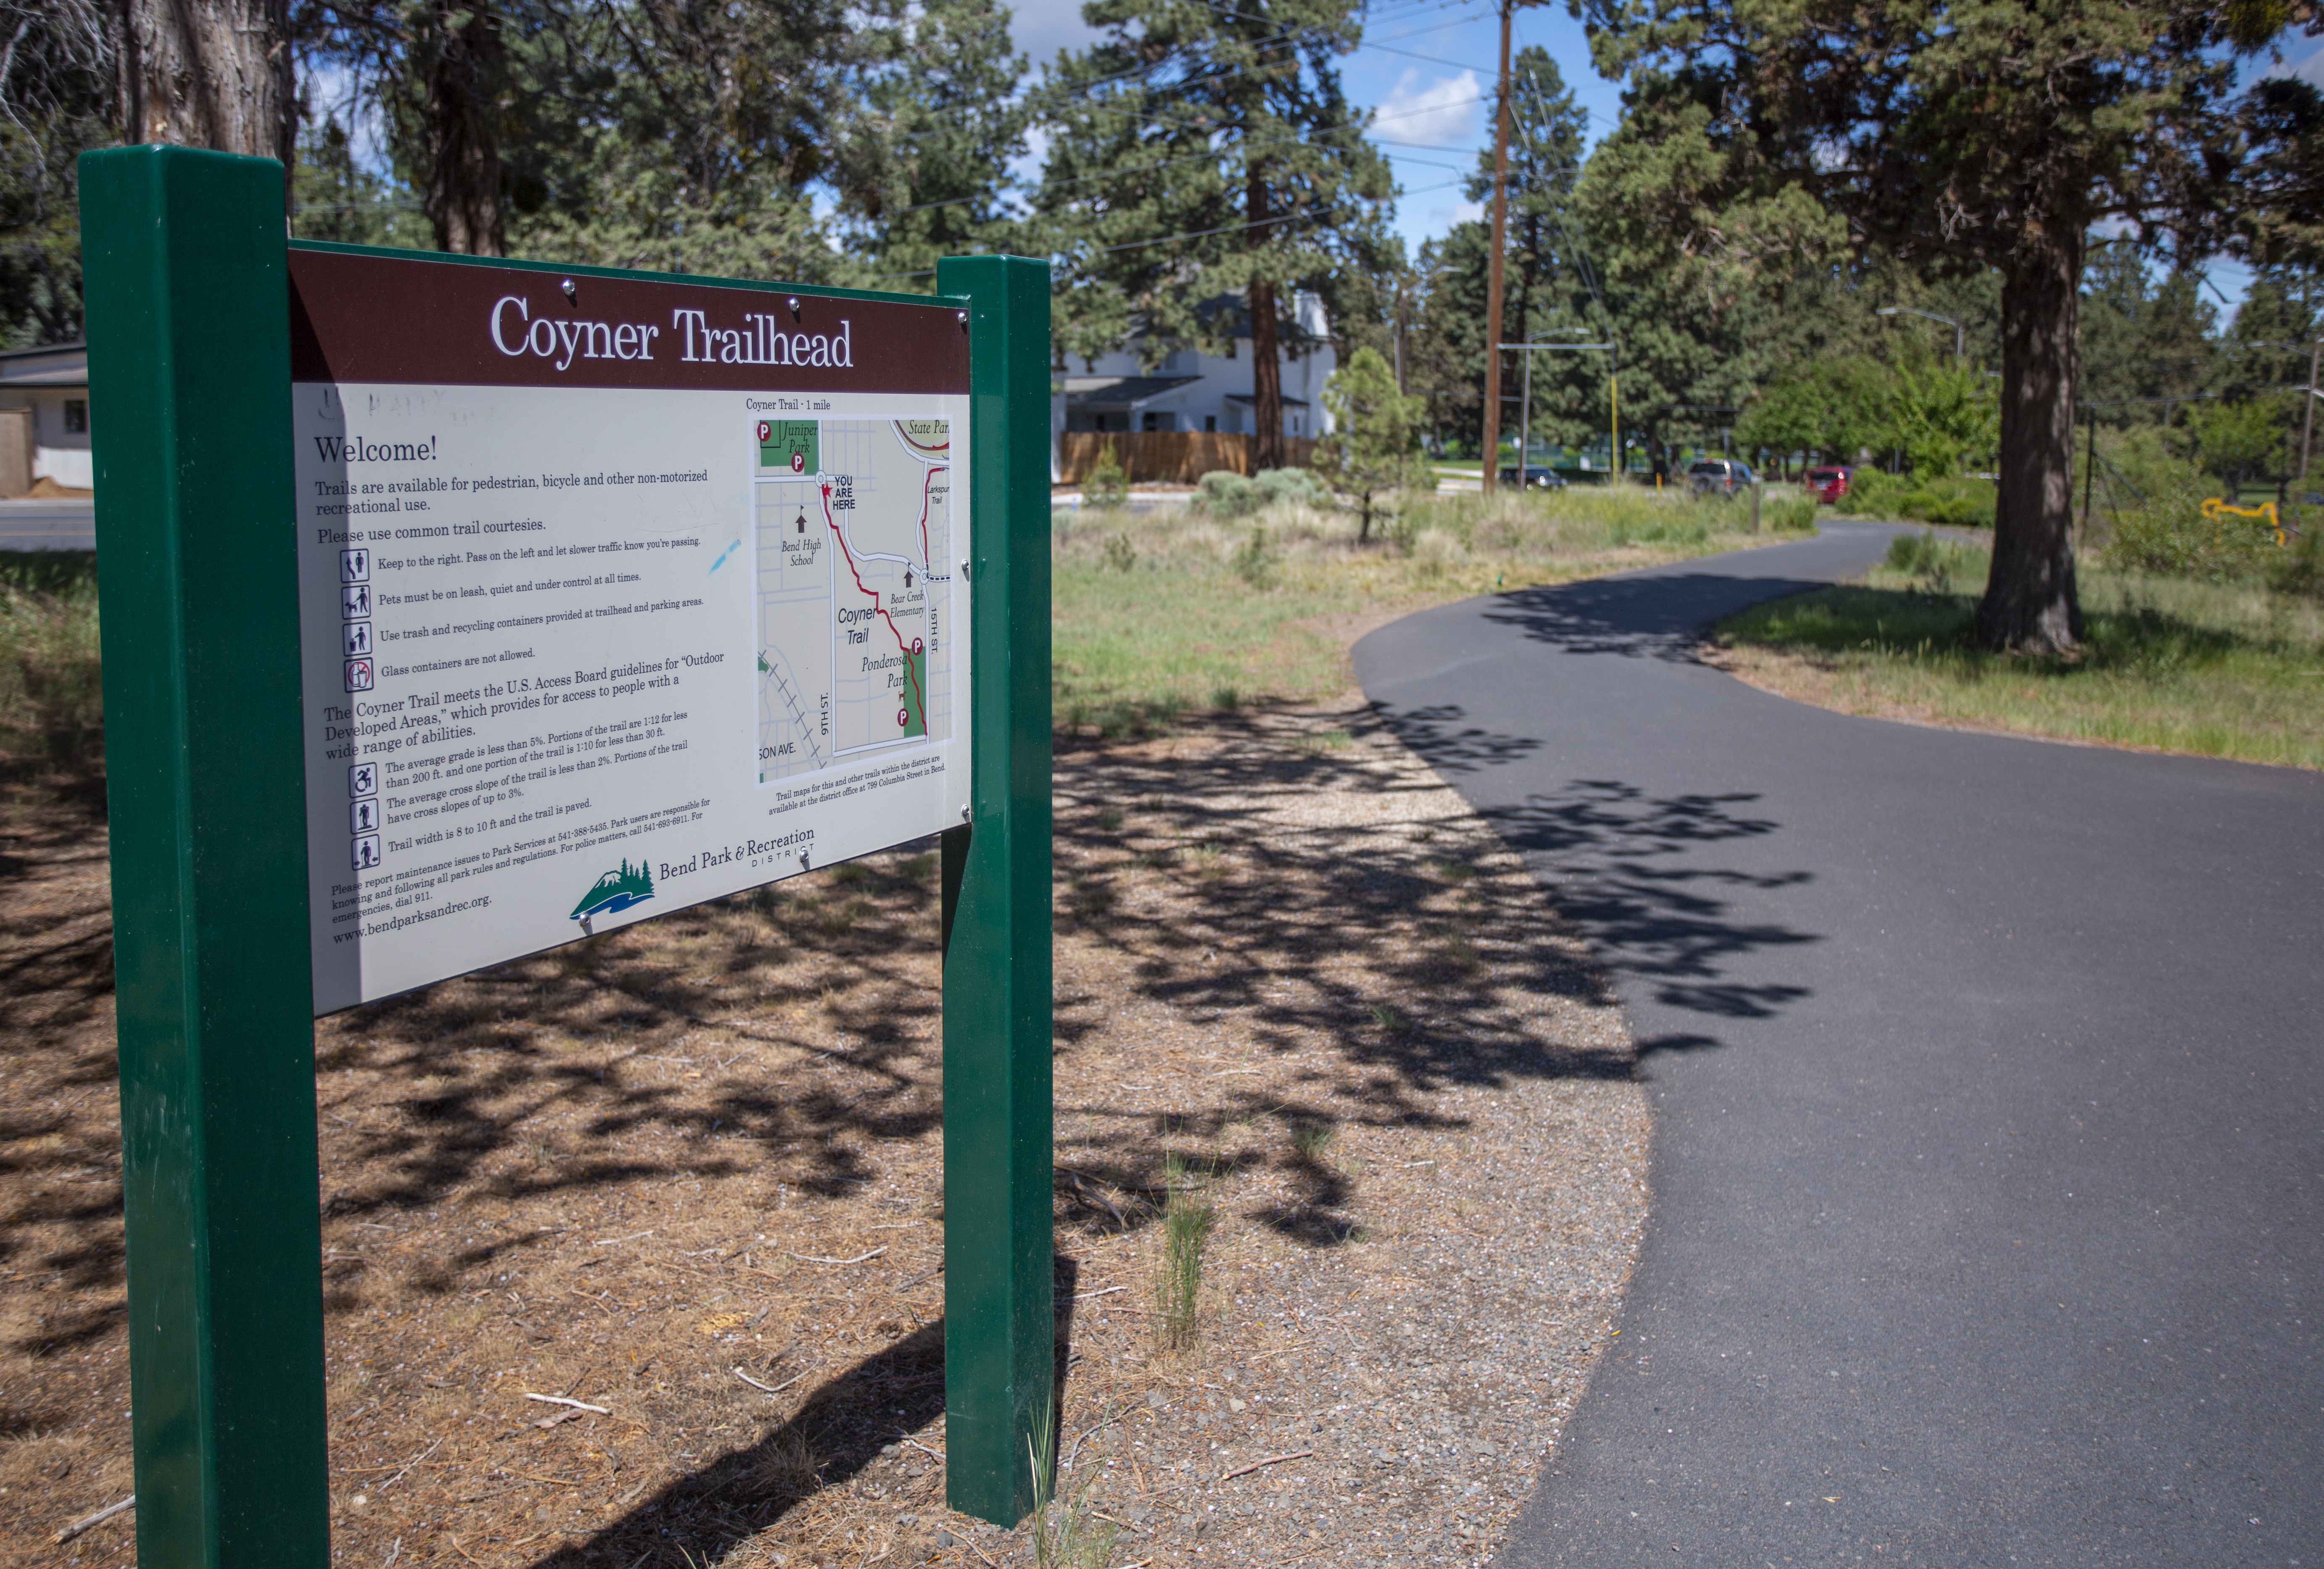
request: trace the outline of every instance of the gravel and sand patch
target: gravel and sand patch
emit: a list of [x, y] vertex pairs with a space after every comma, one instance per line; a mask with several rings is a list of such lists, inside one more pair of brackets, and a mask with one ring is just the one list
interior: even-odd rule
[[[1173, 739], [1066, 751], [1056, 765], [1058, 1300], [1065, 1380], [1052, 1532], [1075, 1563], [1453, 1564], [1490, 1555], [1609, 1341], [1646, 1207], [1647, 1109], [1621, 1020], [1601, 976], [1509, 853], [1425, 767], [1346, 706], [1220, 716]], [[341, 1565], [1029, 1564], [1030, 1535], [979, 1526], [943, 1509], [941, 1118], [935, 855], [917, 845], [638, 926], [325, 1021], [318, 1037], [335, 1546]], [[0, 922], [8, 1036], [0, 1210], [0, 1541], [24, 1562], [116, 1564], [134, 1555], [127, 1514], [59, 1548], [50, 1535], [127, 1491], [126, 1387], [102, 830], [59, 812], [21, 808], [7, 831], [12, 896]], [[1192, 1345], [1159, 1337], [1160, 1212], [1172, 1173], [1216, 1213]]]

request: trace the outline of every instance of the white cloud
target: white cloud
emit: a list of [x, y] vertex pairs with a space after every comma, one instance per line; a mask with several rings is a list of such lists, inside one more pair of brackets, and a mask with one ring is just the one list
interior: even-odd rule
[[1087, 47], [1101, 35], [1082, 20], [1083, 0], [1014, 0], [1010, 32], [1015, 47], [1038, 67], [1050, 64], [1060, 49], [1080, 50]]
[[2282, 60], [2272, 64], [2262, 75], [2296, 77], [2319, 88], [2324, 88], [2324, 43], [2283, 36], [2277, 41], [2285, 54]]
[[1456, 201], [1449, 204], [1432, 206], [1427, 213], [1432, 232], [1430, 237], [1441, 237], [1461, 224], [1479, 220], [1486, 215], [1482, 203], [1467, 201]]
[[1441, 78], [1422, 85], [1416, 68], [1407, 68], [1379, 108], [1374, 126], [1388, 140], [1434, 146], [1451, 146], [1468, 141], [1476, 134], [1483, 94], [1475, 71], [1464, 69], [1456, 76]]

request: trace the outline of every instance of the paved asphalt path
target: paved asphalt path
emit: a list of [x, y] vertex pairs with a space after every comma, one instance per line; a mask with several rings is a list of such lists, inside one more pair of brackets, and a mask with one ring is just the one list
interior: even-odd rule
[[1597, 582], [1468, 601], [1394, 623], [1357, 645], [1357, 674], [1390, 724], [1497, 825], [1597, 947], [1620, 988], [1657, 1108], [1654, 1209], [1619, 1336], [1526, 1511], [1504, 1564], [2324, 1565], [2324, 776], [2283, 770], [2048, 743], [1844, 717], [1757, 692], [1692, 659], [1695, 629], [1751, 602], [1855, 572], [1881, 553], [1886, 530], [1834, 523], [1821, 538]]

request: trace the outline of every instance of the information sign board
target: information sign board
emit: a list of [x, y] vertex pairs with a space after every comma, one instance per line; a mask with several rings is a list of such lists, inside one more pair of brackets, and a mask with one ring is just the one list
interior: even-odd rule
[[325, 1013], [959, 825], [969, 801], [966, 601], [969, 348], [964, 313], [948, 305], [799, 295], [652, 277], [577, 276], [294, 246], [289, 257], [314, 1011]]
[[313, 1016], [939, 829], [943, 947], [945, 1498], [955, 1509], [1010, 1524], [1043, 1495], [1034, 1437], [1054, 1410], [1047, 266], [1026, 257], [945, 257], [930, 300], [289, 243], [279, 162], [152, 144], [84, 153], [79, 181], [93, 400], [117, 413], [96, 429], [137, 1559], [150, 1569], [330, 1563]]

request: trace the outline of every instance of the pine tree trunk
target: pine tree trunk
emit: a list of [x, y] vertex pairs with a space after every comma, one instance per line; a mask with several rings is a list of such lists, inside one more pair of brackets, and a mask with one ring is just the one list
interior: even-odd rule
[[[1255, 432], [1253, 446], [1253, 471], [1286, 467], [1277, 298], [1273, 283], [1255, 277], [1248, 287], [1247, 299], [1252, 338]], [[1254, 252], [1265, 246], [1269, 209], [1261, 165], [1253, 162], [1248, 178], [1247, 217]]]
[[124, 139], [134, 143], [166, 143], [273, 158], [290, 165], [294, 102], [286, 0], [123, 0], [124, 33], [120, 69]]
[[1997, 522], [1990, 576], [1975, 619], [1979, 641], [1993, 651], [2046, 655], [2075, 649], [2083, 635], [2072, 547], [2072, 492], [2079, 295], [2084, 246], [2080, 229], [2063, 226], [2044, 244], [2030, 246], [2005, 270], [2002, 303], [2003, 353]]
[[1275, 290], [1271, 283], [1254, 280], [1249, 289], [1254, 364], [1254, 405], [1256, 426], [1253, 459], [1254, 470], [1286, 467], [1280, 359]]
[[427, 116], [430, 159], [424, 204], [440, 249], [458, 254], [499, 256], [505, 251], [497, 102], [505, 72], [506, 57], [499, 17], [482, 1], [439, 0], [432, 20], [435, 47], [429, 69]]

